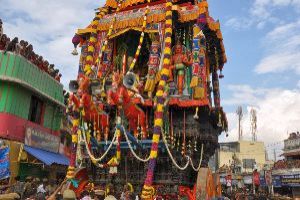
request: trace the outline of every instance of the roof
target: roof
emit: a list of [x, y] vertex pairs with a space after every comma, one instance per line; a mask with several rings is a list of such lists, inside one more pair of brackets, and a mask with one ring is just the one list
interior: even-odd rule
[[57, 164], [64, 165], [69, 165], [69, 159], [63, 155], [56, 153], [50, 152], [35, 148], [25, 145], [24, 148], [24, 150], [41, 161], [47, 165]]

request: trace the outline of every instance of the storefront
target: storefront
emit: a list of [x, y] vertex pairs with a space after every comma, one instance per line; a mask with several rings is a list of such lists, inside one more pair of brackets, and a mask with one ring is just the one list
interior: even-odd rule
[[292, 169], [288, 170], [278, 170], [273, 172], [272, 177], [272, 183], [274, 188], [274, 192], [277, 193], [284, 195], [291, 195], [292, 193], [292, 197], [300, 197], [300, 170]]
[[27, 126], [25, 136], [25, 143], [21, 157], [20, 167], [19, 171], [19, 175], [23, 180], [27, 176], [37, 177], [41, 178], [46, 177], [53, 179], [57, 179], [62, 177], [65, 175], [66, 169], [69, 164], [69, 159], [65, 156], [59, 153], [60, 138], [57, 136], [48, 134], [36, 129]]

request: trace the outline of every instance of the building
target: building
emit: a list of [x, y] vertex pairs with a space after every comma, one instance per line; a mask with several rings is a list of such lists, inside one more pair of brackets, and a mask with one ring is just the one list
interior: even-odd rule
[[244, 141], [240, 140], [235, 142], [220, 143], [220, 147], [216, 154], [216, 161], [217, 169], [226, 166], [233, 168], [237, 173], [251, 172], [255, 169], [262, 170], [266, 162], [266, 158], [265, 147], [263, 142], [254, 141]]
[[61, 120], [63, 113], [64, 105], [63, 86], [48, 74], [40, 69], [22, 56], [10, 52], [4, 53], [0, 50], [0, 136], [9, 147], [10, 153], [9, 152], [11, 177], [14, 177], [19, 174], [23, 176], [30, 175], [42, 176], [52, 171], [45, 172], [43, 166], [52, 166], [53, 163], [64, 165], [68, 165], [68, 159], [59, 154]]
[[300, 136], [299, 132], [292, 132], [294, 133], [290, 133], [288, 138], [284, 140], [284, 147], [282, 157], [283, 155], [285, 159], [277, 161], [274, 165], [272, 173], [273, 180], [277, 180], [275, 185], [274, 186], [275, 190], [284, 194], [291, 190], [293, 197], [300, 197]]

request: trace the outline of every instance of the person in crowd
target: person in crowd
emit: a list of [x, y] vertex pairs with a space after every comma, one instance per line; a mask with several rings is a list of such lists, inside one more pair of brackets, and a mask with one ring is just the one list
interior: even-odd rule
[[7, 35], [6, 34], [2, 34], [4, 35], [0, 36], [0, 50], [5, 50], [7, 39]]
[[5, 54], [8, 52], [15, 52], [17, 47], [18, 41], [18, 37], [16, 37], [10, 42], [9, 42], [4, 51], [4, 55]]
[[37, 66], [38, 65], [37, 61], [38, 57], [38, 55], [33, 51], [30, 61], [32, 61], [30, 62]]
[[28, 178], [27, 176], [25, 181], [24, 188], [24, 197], [28, 198], [34, 194], [35, 194], [35, 188], [32, 177], [30, 175]]
[[55, 192], [55, 191], [57, 187], [55, 180], [50, 180], [48, 185], [46, 186], [46, 190], [49, 195], [50, 195]]
[[25, 183], [22, 181], [21, 181], [19, 176], [15, 177], [15, 179], [16, 183], [11, 187], [11, 191], [12, 193], [16, 193], [20, 196], [21, 200], [23, 198]]
[[26, 49], [25, 42], [26, 41], [22, 40], [18, 43], [17, 52], [18, 54], [24, 56], [25, 52], [25, 47]]
[[40, 70], [44, 70], [43, 67], [43, 57], [38, 55], [37, 54], [36, 65]]
[[81, 193], [80, 198], [81, 196], [80, 200], [91, 200], [91, 198], [88, 191], [85, 190]]
[[60, 73], [57, 75], [56, 75], [55, 79], [56, 81], [60, 82], [62, 74]]
[[43, 181], [37, 180], [38, 185], [36, 193], [37, 193], [38, 196], [39, 194], [40, 192], [44, 197], [46, 195], [45, 184], [45, 182], [48, 180], [44, 179]]
[[104, 200], [117, 200], [115, 196], [115, 192], [114, 187], [113, 185], [109, 185], [108, 190], [108, 194]]
[[58, 69], [54, 69], [52, 73], [50, 74], [54, 79], [56, 76], [59, 72], [59, 70]]
[[1, 19], [0, 20], [0, 38], [3, 34], [3, 23]]
[[33, 52], [33, 46], [30, 44], [26, 46], [25, 51], [25, 56], [23, 56], [29, 60], [31, 60], [31, 59]]
[[51, 77], [53, 75], [50, 75], [54, 73], [54, 64], [50, 64], [48, 69], [48, 73]]
[[74, 191], [69, 189], [68, 189], [64, 191], [63, 194], [63, 200], [76, 200], [76, 195]]

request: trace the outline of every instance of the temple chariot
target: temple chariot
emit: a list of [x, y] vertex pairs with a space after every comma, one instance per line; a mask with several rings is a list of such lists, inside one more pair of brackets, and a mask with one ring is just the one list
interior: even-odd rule
[[[159, 195], [167, 199], [176, 199], [180, 196], [190, 199], [203, 199], [220, 195], [220, 183], [217, 175], [212, 174], [208, 166], [208, 161], [218, 147], [218, 137], [223, 131], [227, 131], [227, 119], [220, 103], [219, 78], [223, 78], [222, 72], [226, 57], [219, 22], [209, 16], [208, 1], [170, 0], [122, 0], [107, 0], [104, 6], [95, 10], [95, 17], [86, 27], [77, 31], [72, 41], [74, 45], [73, 55], [78, 55], [77, 49], [81, 48], [79, 62], [79, 69], [77, 79], [69, 82], [71, 94], [68, 103], [67, 113], [72, 121], [72, 154], [66, 178], [72, 181], [81, 177], [79, 186], [74, 187], [78, 193], [86, 185], [92, 183], [105, 185], [112, 184], [116, 187], [130, 184], [132, 190], [143, 199], [153, 199]], [[85, 172], [76, 173], [83, 167]]]

